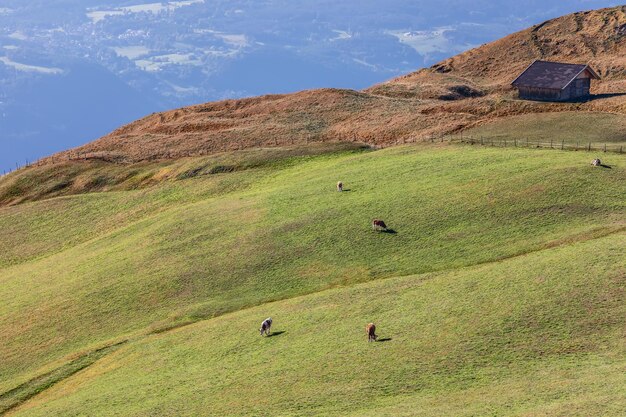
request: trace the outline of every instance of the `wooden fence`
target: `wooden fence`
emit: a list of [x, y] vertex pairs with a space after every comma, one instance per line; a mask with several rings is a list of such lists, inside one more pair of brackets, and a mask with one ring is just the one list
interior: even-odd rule
[[[531, 148], [552, 149], [578, 151], [599, 152], [626, 153], [625, 147], [623, 143], [600, 143], [581, 140], [574, 142], [547, 140], [534, 140], [526, 138], [512, 139], [499, 137], [471, 136], [456, 135], [445, 137], [443, 140], [455, 143], [463, 143], [473, 145], [477, 145], [499, 147], [510, 147]], [[435, 142], [435, 137], [430, 141]]]

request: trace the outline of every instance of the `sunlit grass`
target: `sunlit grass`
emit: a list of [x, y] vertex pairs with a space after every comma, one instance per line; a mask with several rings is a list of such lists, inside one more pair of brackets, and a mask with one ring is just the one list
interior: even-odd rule
[[[454, 271], [390, 279], [269, 304], [206, 321], [147, 338], [124, 347], [68, 381], [60, 383], [24, 407], [17, 416], [80, 415], [87, 405], [93, 415], [172, 415], [243, 416], [251, 415], [412, 416], [540, 415], [545, 416], [621, 416], [626, 405], [624, 318], [626, 314], [626, 233], [539, 252], [496, 263]], [[256, 327], [268, 314], [273, 316], [275, 337], [260, 338]], [[377, 323], [380, 342], [367, 344], [364, 327], [369, 320]]]
[[[350, 151], [256, 164], [244, 171], [173, 178], [145, 188], [76, 195], [0, 208], [0, 225], [4, 233], [0, 258], [0, 393], [69, 362], [74, 357], [125, 338], [139, 338], [151, 333], [269, 302], [384, 278], [456, 269], [604, 236], [623, 229], [626, 212], [626, 166], [624, 156], [612, 156], [612, 169], [592, 168], [585, 154], [535, 150], [435, 146], [394, 148], [373, 152]], [[383, 219], [396, 233], [374, 233], [369, 224], [374, 217]], [[349, 191], [337, 193], [334, 185], [341, 179]], [[197, 166], [200, 161], [189, 160], [189, 166]]]

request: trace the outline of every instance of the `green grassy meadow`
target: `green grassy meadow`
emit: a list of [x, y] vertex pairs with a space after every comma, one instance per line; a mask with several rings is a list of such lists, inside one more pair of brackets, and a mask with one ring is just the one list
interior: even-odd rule
[[[372, 152], [362, 149], [332, 149], [332, 153], [288, 154], [265, 163], [259, 153], [246, 156], [255, 160], [229, 172], [214, 171], [206, 158], [189, 159], [177, 167], [149, 165], [141, 172], [175, 172], [162, 182], [118, 183], [111, 190], [55, 197], [0, 207], [0, 357], [0, 409], [16, 415], [586, 415], [618, 415], [620, 404], [610, 400], [626, 389], [624, 355], [626, 156], [612, 155], [605, 161], [612, 169], [590, 167], [591, 153], [435, 145], [396, 147]], [[272, 314], [279, 335], [263, 340], [256, 333], [260, 320]], [[375, 320], [386, 343], [366, 344], [363, 326]], [[381, 217], [395, 233], [373, 233], [369, 221]], [[349, 191], [337, 193], [333, 187], [341, 179]]]
[[[388, 279], [267, 304], [198, 323], [129, 344], [17, 410], [19, 416], [82, 415], [87, 403], [90, 415], [179, 415], [244, 416], [253, 415], [404, 416], [479, 415], [620, 416], [626, 407], [626, 350], [623, 319], [626, 314], [626, 259], [623, 255], [626, 234], [620, 234], [459, 270]], [[275, 337], [260, 338], [256, 330], [260, 318], [273, 314]], [[363, 328], [368, 319], [378, 322], [379, 343], [367, 343]]]

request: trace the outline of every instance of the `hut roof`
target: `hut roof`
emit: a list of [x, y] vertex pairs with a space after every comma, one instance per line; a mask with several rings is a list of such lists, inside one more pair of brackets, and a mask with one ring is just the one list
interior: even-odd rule
[[544, 61], [536, 60], [520, 75], [511, 84], [516, 87], [532, 87], [552, 89], [564, 89], [575, 79], [587, 69], [593, 79], [601, 79], [588, 65], [582, 64], [574, 64]]

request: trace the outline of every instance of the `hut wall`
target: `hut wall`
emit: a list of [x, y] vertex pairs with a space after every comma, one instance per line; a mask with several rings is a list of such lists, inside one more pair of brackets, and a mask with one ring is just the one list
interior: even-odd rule
[[550, 101], [560, 100], [560, 90], [556, 89], [551, 89], [532, 87], [519, 87], [519, 97], [524, 99]]

